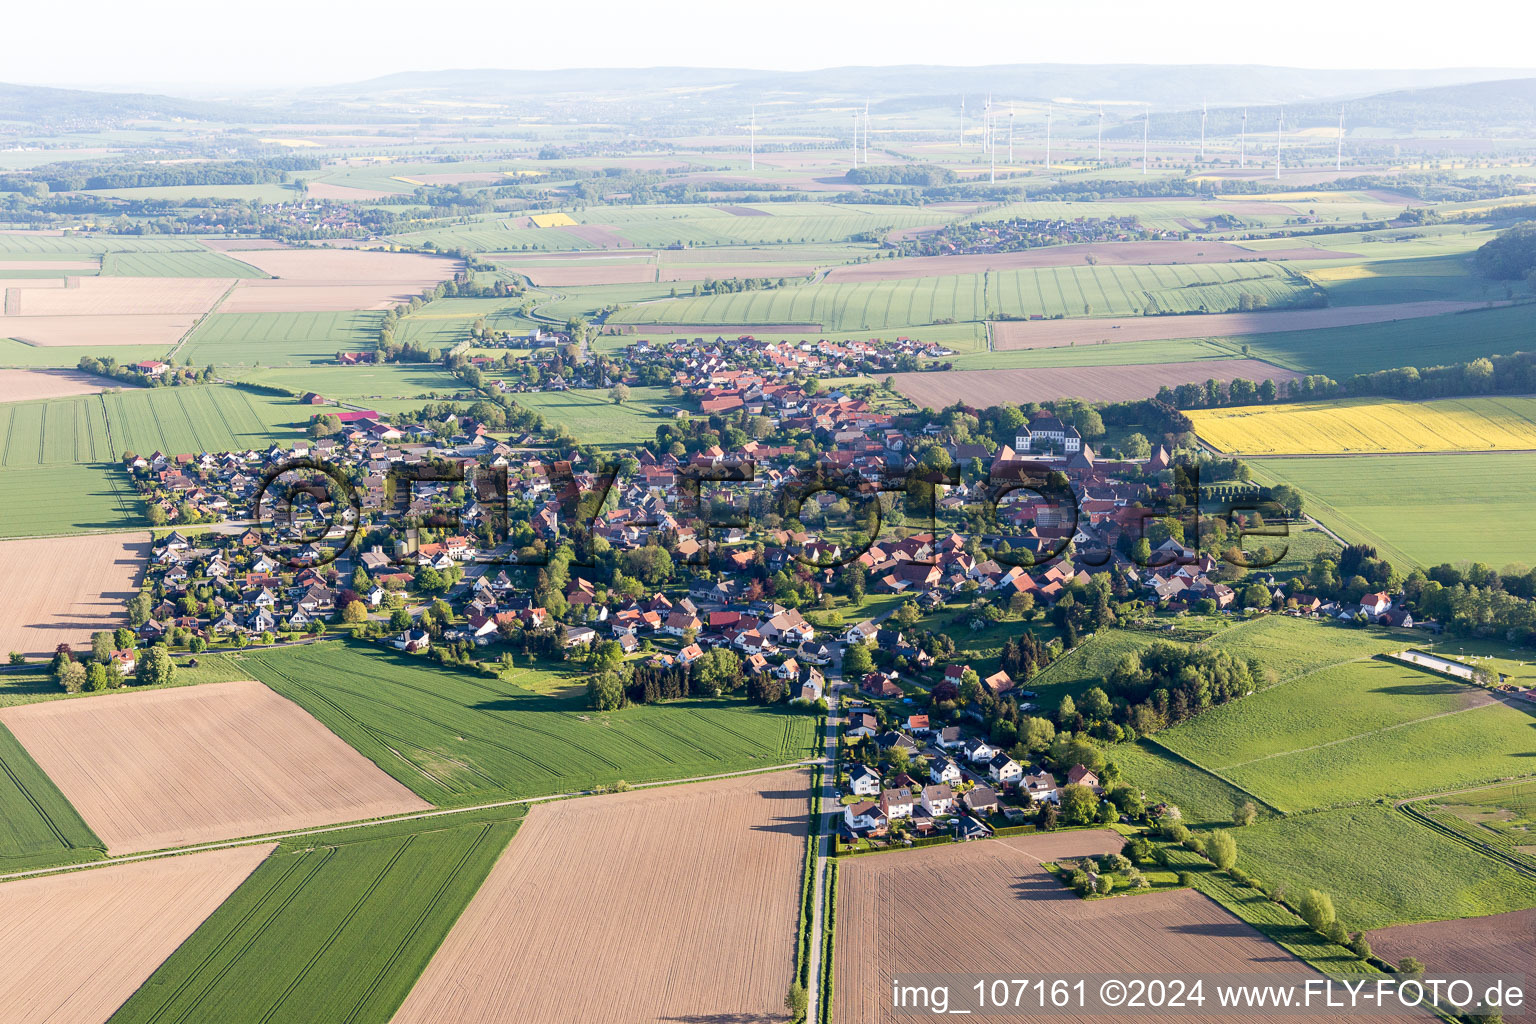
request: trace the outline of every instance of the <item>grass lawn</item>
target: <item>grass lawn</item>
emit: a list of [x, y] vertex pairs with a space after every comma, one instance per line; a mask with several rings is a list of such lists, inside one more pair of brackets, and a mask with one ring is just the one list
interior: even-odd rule
[[147, 1024], [175, 1020], [215, 1020], [230, 1024], [260, 1024], [273, 1020], [321, 1020], [387, 1024], [516, 830], [523, 808], [503, 809], [355, 829], [284, 841], [110, 1019], [113, 1024]]
[[1107, 757], [1119, 767], [1122, 777], [1143, 790], [1149, 804], [1164, 801], [1178, 806], [1183, 814], [1185, 823], [1191, 827], [1207, 824], [1230, 825], [1233, 811], [1247, 801], [1260, 802], [1243, 790], [1193, 765], [1148, 739], [1135, 743], [1117, 744], [1107, 751]]
[[603, 784], [667, 780], [784, 764], [815, 755], [817, 719], [810, 714], [751, 706], [738, 699], [690, 700], [603, 713], [587, 710], [584, 696], [545, 695], [517, 684], [520, 674], [533, 673], [532, 686], [548, 689], [546, 674], [524, 668], [509, 682], [440, 669], [424, 661], [362, 645], [329, 643], [283, 650], [253, 652], [233, 659], [239, 667], [292, 699], [426, 801], [456, 806], [490, 799], [526, 797], [593, 788]]
[[1467, 560], [1484, 561], [1497, 567], [1523, 559], [1536, 548], [1536, 518], [1529, 514], [1529, 497], [1536, 492], [1536, 455], [1525, 453], [1474, 453], [1462, 454], [1262, 459], [1251, 462], [1261, 480], [1290, 482], [1304, 493], [1306, 511], [1352, 542], [1371, 544], [1401, 568]]
[[567, 429], [580, 444], [621, 445], [654, 440], [656, 428], [672, 419], [656, 411], [659, 405], [679, 405], [679, 400], [668, 397], [667, 389], [650, 387], [633, 387], [629, 400], [623, 405], [614, 404], [603, 390], [578, 390], [523, 393], [513, 396], [516, 404], [540, 413], [550, 424]]
[[1241, 867], [1271, 885], [1283, 885], [1294, 902], [1310, 887], [1330, 893], [1341, 918], [1352, 930], [1377, 928], [1391, 924], [1485, 915], [1536, 906], [1536, 882], [1448, 837], [1437, 834], [1387, 805], [1371, 804], [1265, 821], [1235, 831]]
[[7, 728], [0, 724], [0, 873], [102, 858], [106, 848], [53, 783]]

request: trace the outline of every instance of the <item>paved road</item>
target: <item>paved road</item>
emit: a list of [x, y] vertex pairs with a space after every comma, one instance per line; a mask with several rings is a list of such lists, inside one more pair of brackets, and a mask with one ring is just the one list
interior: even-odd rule
[[[816, 845], [816, 861], [813, 874], [814, 899], [812, 917], [807, 1021], [813, 1023], [819, 1019], [820, 980], [823, 968], [821, 938], [825, 909], [824, 889], [828, 862], [832, 851], [833, 833], [840, 810], [836, 782], [836, 764], [837, 740], [841, 719], [839, 699], [831, 689], [837, 685], [829, 674], [827, 698], [829, 710], [826, 719], [821, 797], [820, 836]], [[839, 644], [832, 669], [840, 677], [841, 648]]]

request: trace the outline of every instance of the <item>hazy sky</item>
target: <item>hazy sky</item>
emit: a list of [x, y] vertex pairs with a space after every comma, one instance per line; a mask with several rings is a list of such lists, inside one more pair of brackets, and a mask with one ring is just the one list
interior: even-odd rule
[[1443, 3], [1348, 0], [1292, 0], [1284, 4], [1168, 2], [1164, 0], [878, 0], [773, 0], [760, 4], [734, 0], [647, 2], [639, 0], [451, 0], [445, 3], [396, 0], [269, 0], [245, 6], [224, 0], [78, 0], [69, 4], [8, 4], [0, 81], [81, 87], [266, 88], [352, 81], [401, 70], [677, 65], [801, 70], [850, 64], [1145, 63], [1263, 64], [1326, 68], [1531, 67], [1536, 14], [1529, 0], [1494, 0], [1478, 4], [1463, 18], [1448, 17]]

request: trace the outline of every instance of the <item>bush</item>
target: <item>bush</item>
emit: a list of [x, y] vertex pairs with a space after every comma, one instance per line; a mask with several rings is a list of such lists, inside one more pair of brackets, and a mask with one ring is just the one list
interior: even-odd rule
[[1178, 872], [1178, 883], [1180, 886], [1193, 887], [1195, 883], [1195, 876], [1193, 872], [1186, 870]]
[[1349, 940], [1349, 935], [1342, 922], [1335, 919], [1326, 926], [1322, 933], [1328, 940], [1340, 945], [1345, 945]]
[[1095, 883], [1095, 891], [1100, 895], [1109, 895], [1112, 891], [1114, 887], [1114, 879], [1112, 875], [1104, 874], [1098, 877]]
[[1257, 806], [1251, 801], [1247, 801], [1233, 810], [1233, 826], [1244, 827], [1253, 824], [1258, 815]]
[[1372, 954], [1372, 948], [1364, 932], [1357, 932], [1350, 937], [1347, 946], [1354, 954], [1362, 959], [1369, 959]]
[[14, 665], [20, 665], [25, 663], [25, 657], [22, 653], [15, 651], [11, 651], [9, 654], [9, 664]]
[[1234, 866], [1226, 871], [1230, 878], [1240, 886], [1249, 886], [1251, 882], [1250, 876], [1243, 870]]
[[1206, 853], [1206, 843], [1201, 837], [1194, 835], [1190, 835], [1183, 842], [1184, 847], [1200, 856], [1204, 857]]
[[1211, 861], [1219, 868], [1223, 870], [1229, 870], [1235, 865], [1237, 858], [1237, 844], [1231, 834], [1223, 830], [1216, 830], [1210, 834], [1207, 841], [1208, 855]]
[[1324, 934], [1327, 927], [1335, 921], [1336, 913], [1330, 897], [1325, 893], [1315, 890], [1309, 890], [1303, 896], [1298, 907], [1298, 913], [1314, 931]]

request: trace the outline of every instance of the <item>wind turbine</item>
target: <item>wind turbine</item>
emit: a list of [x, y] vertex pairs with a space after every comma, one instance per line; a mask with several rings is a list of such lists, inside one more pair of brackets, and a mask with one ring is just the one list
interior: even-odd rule
[[749, 125], [749, 170], [755, 171], [755, 104], [752, 108], [751, 117]]
[[1342, 170], [1342, 146], [1344, 139], [1344, 108], [1341, 103], [1337, 141], [1336, 160], [1336, 170]]
[[1014, 120], [1015, 114], [1012, 101], [1010, 101], [1008, 141], [1008, 162], [1011, 167], [1014, 161]]
[[992, 148], [991, 132], [992, 128], [992, 98], [989, 92], [984, 106], [982, 139], [983, 149], [989, 152]]
[[1050, 170], [1051, 166], [1051, 133], [1052, 127], [1053, 105], [1048, 104], [1046, 127], [1045, 168], [1047, 174]]
[[1283, 106], [1279, 112], [1277, 120], [1276, 148], [1275, 171], [1275, 177], [1278, 181], [1281, 176], [1281, 158], [1283, 139]]
[[1097, 155], [1097, 161], [1102, 163], [1102, 136], [1104, 117], [1102, 102], [1099, 106], [1098, 115]]
[[1202, 112], [1200, 126], [1200, 160], [1203, 164], [1206, 159], [1206, 126], [1208, 111], [1206, 102], [1202, 100]]
[[959, 144], [962, 149], [965, 145], [965, 95], [962, 94], [960, 109], [960, 129]]
[[869, 163], [869, 137], [870, 129], [869, 106], [868, 100], [866, 100], [864, 112], [864, 161], [866, 165]]
[[1248, 117], [1248, 113], [1247, 108], [1243, 108], [1242, 123], [1240, 134], [1240, 169], [1245, 168], [1246, 164], [1246, 128]]
[[856, 109], [853, 115], [853, 146], [852, 144], [853, 167], [857, 168], [859, 165], [859, 115]]
[[1144, 110], [1144, 117], [1143, 142], [1143, 151], [1142, 170], [1144, 177], [1148, 172], [1148, 153], [1147, 149], [1148, 139], [1149, 117], [1149, 110]]

